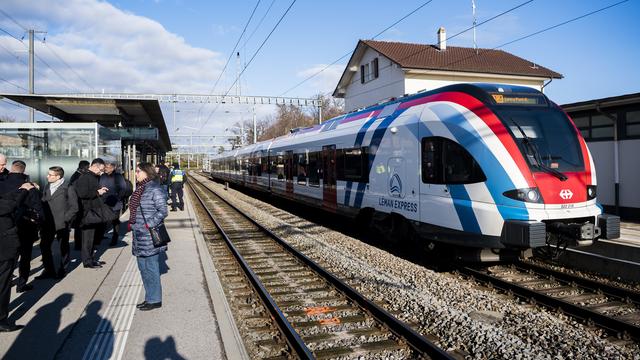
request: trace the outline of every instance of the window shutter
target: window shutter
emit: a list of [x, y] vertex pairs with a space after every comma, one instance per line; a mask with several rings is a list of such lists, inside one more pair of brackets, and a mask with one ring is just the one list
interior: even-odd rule
[[374, 78], [378, 78], [379, 76], [378, 59], [379, 58], [375, 58], [373, 61], [373, 64]]
[[361, 80], [361, 84], [364, 84], [365, 80], [364, 65], [362, 65], [361, 64], [360, 69], [361, 77], [360, 75]]

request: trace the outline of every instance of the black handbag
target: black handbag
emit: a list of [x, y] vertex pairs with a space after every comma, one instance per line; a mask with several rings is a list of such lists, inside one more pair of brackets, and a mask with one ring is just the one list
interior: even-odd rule
[[105, 223], [109, 223], [113, 221], [118, 218], [118, 215], [107, 205], [101, 202], [99, 206], [95, 208], [91, 208], [85, 212], [81, 222], [83, 226], [84, 225], [93, 225]]
[[[153, 246], [156, 248], [166, 246], [171, 240], [168, 233], [165, 225], [163, 221], [154, 227], [148, 227], [152, 240]], [[144, 221], [148, 226], [144, 212], [142, 206], [140, 206], [140, 210]]]

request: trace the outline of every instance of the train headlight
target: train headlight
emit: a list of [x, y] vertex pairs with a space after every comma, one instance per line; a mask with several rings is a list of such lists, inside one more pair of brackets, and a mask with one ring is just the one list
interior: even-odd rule
[[587, 188], [587, 199], [590, 200], [595, 199], [597, 195], [597, 186], [595, 185], [588, 185]]
[[536, 203], [542, 203], [542, 198], [537, 188], [524, 188], [522, 189], [517, 189], [504, 192], [503, 195], [512, 199], [525, 202]]

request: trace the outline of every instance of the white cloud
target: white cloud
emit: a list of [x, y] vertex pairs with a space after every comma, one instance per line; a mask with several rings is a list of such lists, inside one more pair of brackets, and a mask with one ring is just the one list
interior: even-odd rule
[[301, 78], [301, 80], [313, 75], [314, 75], [323, 69], [323, 71], [309, 80], [311, 87], [321, 92], [325, 93], [329, 92], [330, 94], [334, 90], [345, 68], [346, 64], [335, 64], [328, 67], [326, 64], [318, 64], [308, 68], [297, 72], [297, 76]]
[[[36, 53], [62, 76], [75, 91], [87, 91], [87, 86], [79, 77], [85, 78], [95, 91], [120, 92], [179, 92], [202, 93], [208, 91], [221, 70], [224, 59], [220, 54], [207, 49], [192, 46], [181, 37], [168, 31], [156, 21], [121, 10], [108, 3], [92, 0], [69, 0], [63, 4], [52, 0], [36, 1], [6, 1], [3, 7], [20, 22], [27, 24], [39, 24], [48, 30], [46, 45], [37, 40], [35, 47]], [[37, 77], [36, 84], [38, 92], [69, 92], [60, 78], [40, 61], [36, 59], [36, 65], [47, 78]], [[0, 73], [1, 78], [11, 77], [26, 84], [26, 68], [18, 74]], [[7, 36], [2, 36], [0, 43], [26, 49], [26, 46]], [[0, 49], [4, 53], [0, 59], [1, 63], [18, 63]], [[53, 50], [69, 64], [78, 76], [59, 60], [49, 48]], [[7, 24], [6, 18], [1, 24]]]

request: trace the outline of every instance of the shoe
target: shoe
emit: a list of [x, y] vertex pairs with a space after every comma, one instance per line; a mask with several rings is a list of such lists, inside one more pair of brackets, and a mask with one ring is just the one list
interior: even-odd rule
[[10, 332], [18, 330], [24, 328], [24, 325], [17, 325], [13, 323], [4, 322], [0, 322], [0, 332]]
[[184, 207], [182, 207], [181, 206], [180, 211], [184, 211]]
[[57, 276], [55, 272], [43, 272], [43, 273], [35, 277], [34, 279], [38, 280], [45, 279], [55, 279]]
[[109, 246], [116, 246], [118, 244], [118, 240], [120, 239], [117, 238], [112, 238], [110, 244], [109, 242]]
[[107, 263], [104, 261], [96, 260], [98, 261], [94, 261], [94, 265], [104, 265]]
[[22, 293], [33, 289], [33, 285], [29, 284], [24, 284], [16, 287], [16, 291], [19, 293]]
[[146, 303], [146, 304], [139, 307], [138, 309], [142, 311], [146, 311], [151, 310], [162, 307], [162, 302], [157, 302], [159, 303]]
[[176, 210], [178, 209], [173, 208], [169, 211], [174, 212], [178, 211]]
[[93, 263], [89, 264], [83, 264], [83, 267], [86, 268], [103, 268], [101, 267], [103, 266], [98, 263]]
[[58, 280], [65, 278], [67, 274], [67, 272], [63, 270], [60, 270], [56, 276], [56, 279], [60, 279]]
[[145, 301], [143, 301], [143, 302], [136, 305], [137, 308], [139, 309], [146, 306], [148, 303]]

